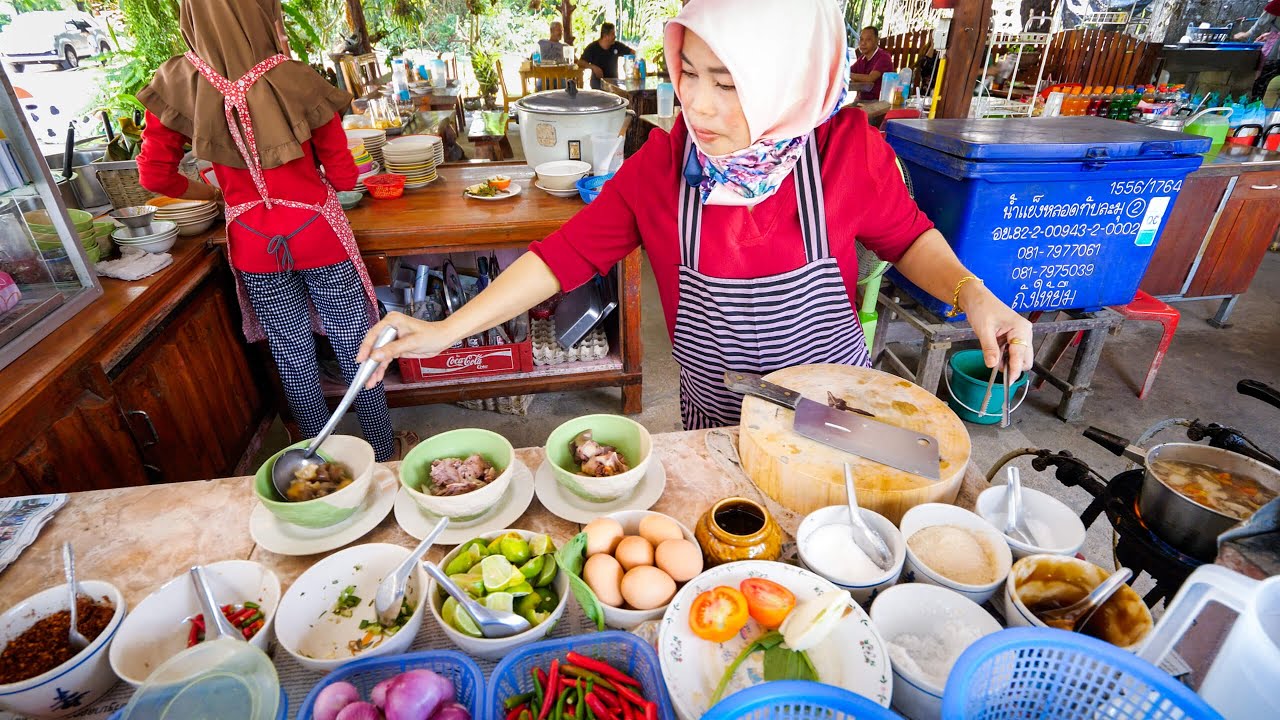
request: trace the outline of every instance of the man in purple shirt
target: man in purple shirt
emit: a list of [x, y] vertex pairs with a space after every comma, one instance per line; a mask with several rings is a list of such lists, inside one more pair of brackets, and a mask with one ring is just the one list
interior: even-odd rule
[[882, 75], [886, 72], [892, 72], [896, 69], [892, 58], [888, 52], [879, 47], [879, 34], [876, 26], [868, 26], [861, 31], [857, 51], [857, 57], [852, 67], [850, 79], [851, 89], [859, 91], [861, 99], [876, 101], [880, 96]]

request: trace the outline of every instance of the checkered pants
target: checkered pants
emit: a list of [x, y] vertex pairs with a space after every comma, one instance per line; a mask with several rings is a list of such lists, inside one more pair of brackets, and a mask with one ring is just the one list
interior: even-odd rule
[[[315, 269], [267, 273], [241, 273], [252, 306], [267, 336], [271, 352], [279, 371], [286, 398], [303, 434], [308, 438], [317, 435], [329, 418], [330, 413], [322, 392], [314, 339], [309, 318], [308, 296], [318, 313], [348, 383], [355, 375], [359, 366], [355, 359], [361, 342], [370, 327], [360, 280], [351, 260]], [[388, 460], [394, 454], [394, 443], [385, 391], [380, 383], [376, 388], [362, 390], [357, 394], [354, 404], [364, 436], [373, 448], [378, 461]]]

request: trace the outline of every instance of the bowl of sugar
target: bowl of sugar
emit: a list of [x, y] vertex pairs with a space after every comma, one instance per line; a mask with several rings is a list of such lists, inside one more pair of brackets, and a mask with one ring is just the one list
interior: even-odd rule
[[890, 551], [892, 560], [890, 568], [882, 570], [854, 543], [847, 505], [821, 507], [804, 518], [796, 533], [799, 558], [803, 566], [849, 592], [857, 602], [864, 605], [872, 601], [879, 593], [897, 582], [905, 562], [906, 545], [900, 532], [886, 517], [865, 508], [858, 509], [863, 520], [883, 537]]

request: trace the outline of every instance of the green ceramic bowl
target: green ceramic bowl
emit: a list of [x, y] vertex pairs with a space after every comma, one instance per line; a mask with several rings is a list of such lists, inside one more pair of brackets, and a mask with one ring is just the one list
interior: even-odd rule
[[288, 449], [306, 447], [311, 440], [304, 440], [276, 453], [259, 468], [255, 476], [254, 487], [255, 493], [264, 506], [278, 518], [287, 523], [313, 529], [329, 527], [348, 519], [363, 503], [371, 488], [374, 463], [374, 452], [371, 446], [360, 438], [341, 435], [331, 435], [320, 448], [319, 455], [329, 461], [343, 462], [350, 467], [356, 480], [345, 488], [322, 498], [299, 502], [290, 502], [278, 495], [271, 480], [271, 471], [277, 459]]
[[[400, 481], [411, 497], [420, 508], [433, 515], [464, 521], [483, 515], [503, 499], [511, 482], [515, 457], [512, 445], [502, 436], [487, 430], [466, 428], [438, 434], [418, 444], [404, 458], [400, 468]], [[469, 493], [453, 496], [434, 496], [429, 491], [429, 475], [432, 461], [445, 458], [465, 458], [477, 453], [500, 472], [492, 483]]]
[[[57, 235], [56, 228], [52, 225], [52, 220], [47, 210], [35, 210], [24, 213], [24, 217], [33, 232], [51, 235]], [[69, 216], [77, 231], [82, 232], [93, 229], [93, 216], [86, 211], [75, 209], [68, 209]]]
[[[643, 426], [631, 419], [616, 415], [599, 414], [580, 417], [562, 424], [552, 432], [547, 441], [545, 452], [557, 481], [565, 489], [586, 500], [593, 502], [611, 502], [631, 493], [647, 471], [651, 456], [651, 435]], [[585, 430], [591, 430], [595, 442], [616, 447], [631, 469], [624, 473], [610, 477], [596, 478], [580, 475], [580, 469], [572, 455], [569, 445], [572, 439]]]

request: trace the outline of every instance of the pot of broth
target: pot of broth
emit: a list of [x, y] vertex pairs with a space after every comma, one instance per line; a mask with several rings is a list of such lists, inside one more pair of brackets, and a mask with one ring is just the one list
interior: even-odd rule
[[1138, 509], [1142, 519], [1154, 532], [1175, 548], [1206, 562], [1212, 562], [1217, 556], [1217, 536], [1250, 517], [1267, 502], [1280, 495], [1280, 471], [1250, 458], [1227, 450], [1189, 443], [1165, 443], [1146, 450], [1132, 446], [1128, 441], [1096, 428], [1089, 428], [1084, 435], [1119, 456], [1127, 457], [1145, 465], [1145, 476], [1138, 500]]

